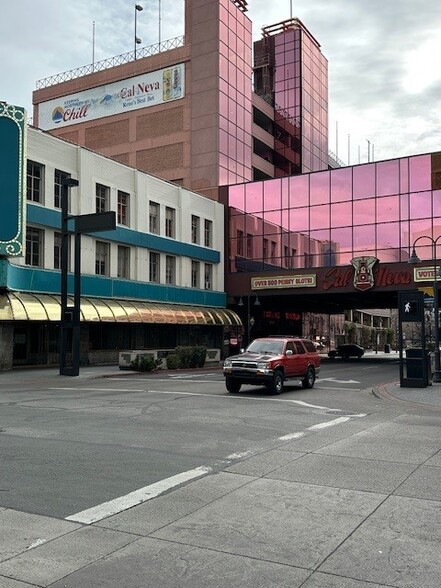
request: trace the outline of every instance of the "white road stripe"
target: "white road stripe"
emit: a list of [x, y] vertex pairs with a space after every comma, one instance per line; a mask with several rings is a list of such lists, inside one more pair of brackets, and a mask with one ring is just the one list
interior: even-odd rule
[[295, 432], [297, 433], [293, 433], [285, 435], [281, 437], [279, 437], [279, 440], [283, 440], [281, 441], [296, 439], [303, 437], [306, 434], [303, 432]]
[[231, 460], [240, 459], [251, 455], [254, 453], [251, 451], [244, 451], [246, 452], [238, 453], [234, 453], [227, 456], [226, 460]]
[[331, 421], [327, 421], [322, 423], [319, 423], [308, 428], [307, 429], [307, 430], [312, 431], [319, 430], [339, 424], [341, 424], [350, 420], [350, 417], [338, 417], [338, 418]]
[[72, 515], [65, 518], [67, 520], [87, 524], [91, 524], [145, 502], [162, 494], [166, 491], [179, 485], [187, 481], [203, 476], [211, 472], [212, 468], [203, 466], [173, 476], [132, 492], [126, 495]]

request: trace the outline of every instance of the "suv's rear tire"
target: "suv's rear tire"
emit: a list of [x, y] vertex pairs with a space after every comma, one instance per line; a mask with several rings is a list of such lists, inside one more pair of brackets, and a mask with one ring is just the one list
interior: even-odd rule
[[240, 391], [241, 387], [241, 383], [234, 379], [235, 378], [227, 377], [226, 380], [226, 388], [229, 393], [237, 393]]
[[284, 384], [284, 378], [283, 374], [281, 370], [276, 370], [273, 376], [272, 382], [269, 384], [268, 388], [271, 393], [275, 395], [276, 395], [280, 394], [283, 390]]
[[310, 366], [307, 370], [305, 376], [302, 380], [302, 384], [303, 388], [308, 389], [309, 389], [313, 387], [315, 382], [316, 376], [314, 368]]

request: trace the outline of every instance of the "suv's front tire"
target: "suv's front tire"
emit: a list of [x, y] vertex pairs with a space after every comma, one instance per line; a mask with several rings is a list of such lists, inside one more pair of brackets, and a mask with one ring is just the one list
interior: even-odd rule
[[241, 387], [241, 383], [234, 379], [235, 378], [227, 377], [226, 380], [226, 388], [229, 393], [237, 393], [240, 391]]
[[283, 390], [284, 384], [284, 378], [283, 374], [281, 370], [276, 370], [273, 376], [272, 382], [269, 384], [268, 388], [271, 393], [275, 395], [276, 395], [280, 394]]

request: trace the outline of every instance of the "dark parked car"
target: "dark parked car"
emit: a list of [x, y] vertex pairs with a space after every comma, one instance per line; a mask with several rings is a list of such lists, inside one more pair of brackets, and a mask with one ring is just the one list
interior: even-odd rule
[[331, 350], [328, 354], [329, 358], [334, 359], [337, 357], [341, 357], [343, 359], [348, 359], [352, 357], [360, 359], [364, 354], [364, 349], [362, 346], [355, 344], [344, 344], [337, 346], [336, 350]]

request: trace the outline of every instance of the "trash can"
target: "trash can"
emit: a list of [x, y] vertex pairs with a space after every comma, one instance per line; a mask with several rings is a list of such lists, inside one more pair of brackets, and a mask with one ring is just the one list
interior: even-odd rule
[[391, 345], [389, 344], [385, 344], [384, 348], [384, 352], [386, 353], [390, 353], [391, 351]]
[[431, 385], [432, 383], [432, 379], [431, 360], [430, 353], [426, 350], [424, 359], [425, 363], [425, 370], [423, 364], [423, 350], [420, 348], [410, 348], [406, 350], [406, 358], [407, 378], [419, 380], [426, 386]]

